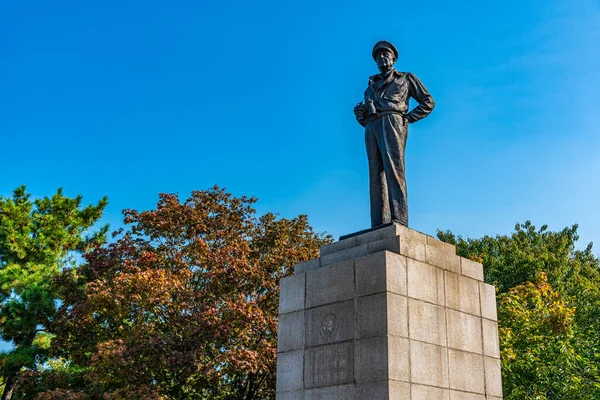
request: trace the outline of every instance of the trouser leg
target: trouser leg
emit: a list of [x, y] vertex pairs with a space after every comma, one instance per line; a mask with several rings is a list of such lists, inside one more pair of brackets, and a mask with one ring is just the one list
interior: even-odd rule
[[407, 135], [407, 127], [402, 117], [394, 115], [386, 116], [380, 118], [382, 121], [377, 136], [378, 147], [381, 154], [381, 158], [387, 189], [387, 195], [389, 203], [389, 211], [391, 215], [391, 220], [398, 222], [404, 226], [408, 226], [408, 214], [407, 195], [405, 175], [404, 153]]
[[365, 139], [369, 168], [370, 199], [371, 221], [371, 226], [375, 227], [391, 221], [390, 208], [388, 198], [388, 190], [387, 181], [382, 161], [382, 156], [377, 139], [377, 133], [378, 129], [374, 129], [375, 127], [370, 124], [366, 126], [365, 135]]

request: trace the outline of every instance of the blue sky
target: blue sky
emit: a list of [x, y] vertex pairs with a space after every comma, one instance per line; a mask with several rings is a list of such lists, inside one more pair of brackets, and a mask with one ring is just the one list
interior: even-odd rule
[[372, 2], [358, 1], [109, 1], [96, 2], [3, 0], [0, 6], [0, 145], [3, 167], [0, 176], [0, 195], [9, 195], [16, 186], [25, 183], [34, 195], [51, 195], [60, 185], [70, 195], [82, 194], [89, 203], [105, 195], [111, 200], [104, 220], [116, 228], [120, 225], [122, 208], [153, 209], [159, 192], [177, 192], [184, 198], [193, 190], [219, 185], [238, 195], [257, 195], [259, 212], [275, 211], [286, 217], [307, 213], [314, 228], [337, 236], [369, 227], [367, 165], [362, 128], [353, 120], [352, 107], [360, 100], [369, 75], [377, 72], [370, 55], [372, 45], [381, 38], [395, 43], [401, 53], [396, 69], [414, 72], [435, 97], [437, 107], [427, 119], [410, 126], [406, 157], [411, 227], [433, 235], [439, 227], [470, 237], [510, 232], [516, 223], [530, 219], [537, 225], [548, 224], [552, 230], [579, 222], [582, 244], [600, 240], [599, 185], [600, 112], [597, 97], [600, 90], [600, 2], [596, 0]]

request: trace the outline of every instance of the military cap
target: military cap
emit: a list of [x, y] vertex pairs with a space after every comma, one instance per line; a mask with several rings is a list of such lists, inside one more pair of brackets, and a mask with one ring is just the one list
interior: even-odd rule
[[377, 42], [373, 48], [372, 52], [372, 56], [375, 60], [376, 59], [376, 55], [379, 50], [384, 49], [384, 48], [389, 50], [393, 53], [396, 60], [398, 59], [398, 52], [395, 46], [389, 42], [383, 40], [378, 42]]

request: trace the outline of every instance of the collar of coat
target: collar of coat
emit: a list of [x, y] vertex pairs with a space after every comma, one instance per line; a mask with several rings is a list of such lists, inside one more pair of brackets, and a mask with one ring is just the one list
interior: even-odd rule
[[[377, 74], [370, 77], [369, 76], [369, 80], [372, 82], [375, 82], [380, 80], [384, 78], [382, 76], [381, 74]], [[394, 69], [392, 72], [392, 74], [396, 77], [401, 77], [405, 74], [402, 72], [400, 72]]]

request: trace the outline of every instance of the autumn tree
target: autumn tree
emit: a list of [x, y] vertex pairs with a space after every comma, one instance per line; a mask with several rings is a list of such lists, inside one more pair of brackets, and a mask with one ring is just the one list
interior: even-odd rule
[[505, 399], [591, 399], [600, 398], [600, 274], [600, 261], [593, 253], [591, 243], [582, 250], [576, 249], [577, 224], [554, 233], [545, 226], [538, 229], [528, 221], [523, 224], [517, 224], [513, 233], [509, 235], [485, 236], [478, 239], [464, 239], [448, 231], [437, 233], [440, 239], [456, 245], [458, 255], [484, 263], [485, 281], [496, 286], [499, 290], [498, 303], [500, 341], [502, 356], [503, 387]]
[[60, 295], [54, 280], [62, 269], [75, 264], [77, 254], [86, 254], [92, 246], [104, 242], [107, 226], [93, 232], [88, 231], [100, 218], [107, 202], [105, 197], [95, 205], [82, 206], [82, 196], [71, 198], [64, 195], [61, 188], [52, 196], [34, 200], [22, 185], [14, 191], [12, 197], [0, 197], [0, 335], [4, 341], [10, 342], [13, 349], [0, 353], [0, 367], [3, 387], [2, 400], [11, 399], [18, 386], [19, 379], [29, 371], [38, 369], [47, 358], [51, 337], [48, 328], [54, 320]]
[[124, 210], [126, 229], [117, 234], [114, 242], [86, 255], [87, 264], [74, 274], [66, 272], [61, 279], [65, 301], [60, 311], [61, 320], [54, 343], [76, 364], [88, 368], [89, 386], [78, 390], [91, 398], [120, 399], [273, 399], [274, 393], [279, 279], [291, 273], [293, 264], [318, 256], [318, 247], [331, 241], [330, 237], [314, 233], [305, 215], [291, 219], [279, 218], [270, 212], [258, 218], [252, 206], [257, 199], [233, 196], [219, 187], [203, 191], [195, 191], [182, 203], [176, 195], [161, 194], [156, 210], [142, 211]]

